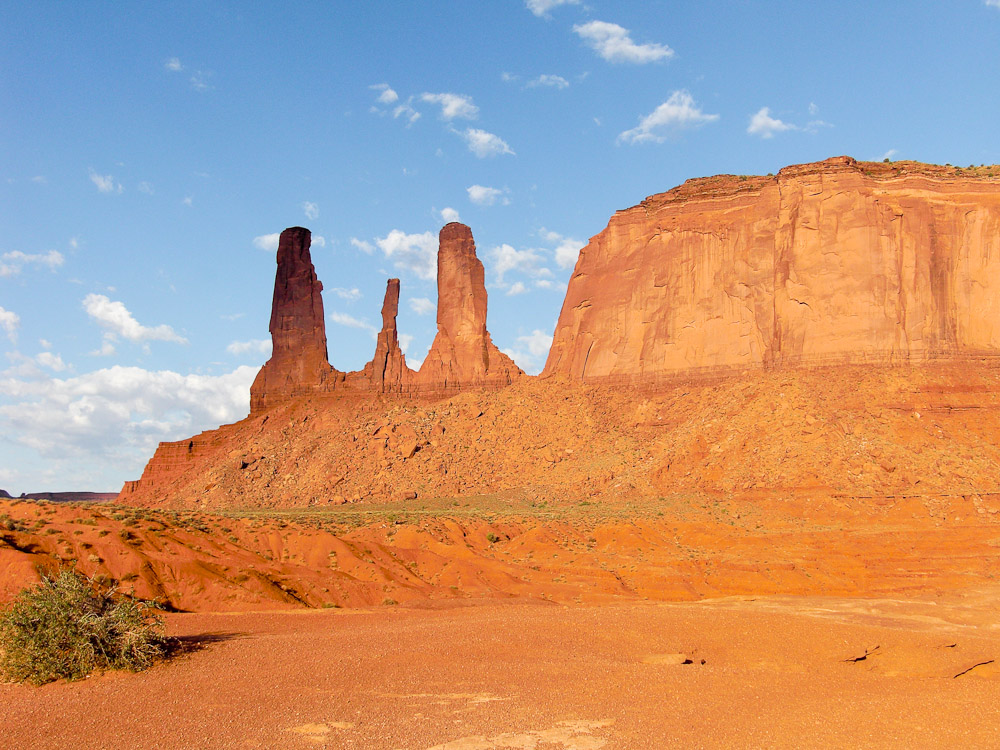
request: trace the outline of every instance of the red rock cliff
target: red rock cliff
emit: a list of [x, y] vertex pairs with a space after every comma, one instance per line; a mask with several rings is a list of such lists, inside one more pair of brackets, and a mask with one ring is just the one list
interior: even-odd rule
[[289, 398], [312, 391], [329, 389], [342, 375], [328, 363], [321, 281], [317, 278], [310, 254], [311, 232], [301, 226], [284, 229], [280, 236], [269, 330], [272, 338], [272, 355], [258, 374], [251, 388], [251, 412], [257, 412]]
[[614, 215], [607, 227], [582, 250], [570, 282], [543, 374], [563, 374], [579, 379], [647, 377], [695, 370], [838, 362], [912, 363], [933, 358], [1000, 354], [1000, 180], [985, 170], [961, 170], [912, 163], [860, 163], [845, 156], [784, 169], [775, 177], [722, 177], [693, 180]]
[[463, 224], [453, 222], [440, 229], [437, 280], [438, 287], [437, 334], [418, 374], [418, 384], [427, 387], [455, 387], [479, 384], [508, 384], [523, 372], [494, 345], [486, 327], [487, 303], [483, 265], [478, 258], [471, 230]]

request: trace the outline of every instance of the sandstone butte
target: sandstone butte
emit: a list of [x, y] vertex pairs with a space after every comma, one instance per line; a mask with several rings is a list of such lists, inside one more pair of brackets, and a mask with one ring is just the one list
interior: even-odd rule
[[911, 491], [983, 491], [997, 483], [1000, 422], [996, 365], [1000, 351], [1000, 180], [995, 167], [963, 170], [911, 162], [871, 163], [840, 157], [783, 169], [775, 176], [722, 176], [692, 180], [619, 213], [580, 253], [555, 330], [553, 345], [541, 377], [528, 377], [494, 347], [487, 330], [483, 273], [469, 228], [451, 223], [440, 231], [438, 333], [419, 373], [408, 369], [396, 342], [395, 315], [399, 287], [390, 279], [374, 359], [361, 372], [342, 374], [328, 364], [319, 285], [308, 254], [309, 232], [296, 227], [281, 234], [271, 324], [275, 352], [254, 383], [250, 417], [183, 441], [161, 444], [139, 481], [125, 483], [119, 501], [146, 506], [215, 507], [281, 506], [517, 492], [535, 497], [657, 495], [690, 489], [726, 493], [812, 490], [862, 496]]

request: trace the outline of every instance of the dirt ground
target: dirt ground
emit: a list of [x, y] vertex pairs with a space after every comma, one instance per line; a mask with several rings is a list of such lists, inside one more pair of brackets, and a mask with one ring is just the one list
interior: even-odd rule
[[806, 597], [728, 598], [698, 602], [583, 605], [485, 601], [360, 610], [179, 614], [168, 616], [169, 633], [182, 639], [188, 652], [141, 675], [113, 674], [43, 687], [0, 685], [0, 730], [5, 748], [398, 748], [429, 750], [656, 748], [996, 748], [1000, 717], [1000, 633], [996, 620], [1000, 587], [952, 594], [939, 599], [861, 599]]

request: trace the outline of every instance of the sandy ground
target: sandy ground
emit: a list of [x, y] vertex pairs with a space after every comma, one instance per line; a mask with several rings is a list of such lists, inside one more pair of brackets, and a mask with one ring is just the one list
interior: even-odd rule
[[183, 640], [188, 652], [143, 674], [112, 674], [39, 688], [0, 684], [0, 746], [12, 748], [390, 748], [450, 750], [648, 748], [996, 748], [1000, 720], [1000, 627], [997, 622], [1000, 587], [911, 600], [804, 597], [727, 598], [699, 602], [562, 605], [523, 601], [453, 602], [359, 610], [178, 614], [168, 616], [169, 632]]

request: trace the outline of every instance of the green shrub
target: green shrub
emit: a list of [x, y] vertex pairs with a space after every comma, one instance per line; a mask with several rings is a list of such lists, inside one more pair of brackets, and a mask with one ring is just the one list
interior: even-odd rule
[[58, 679], [80, 679], [99, 669], [119, 669], [138, 671], [147, 668], [167, 650], [162, 619], [155, 612], [155, 604], [117, 595], [116, 587], [108, 587], [67, 567], [53, 577], [44, 574], [39, 585], [21, 592], [8, 609], [0, 615], [0, 675], [16, 681], [27, 681], [38, 685]]

